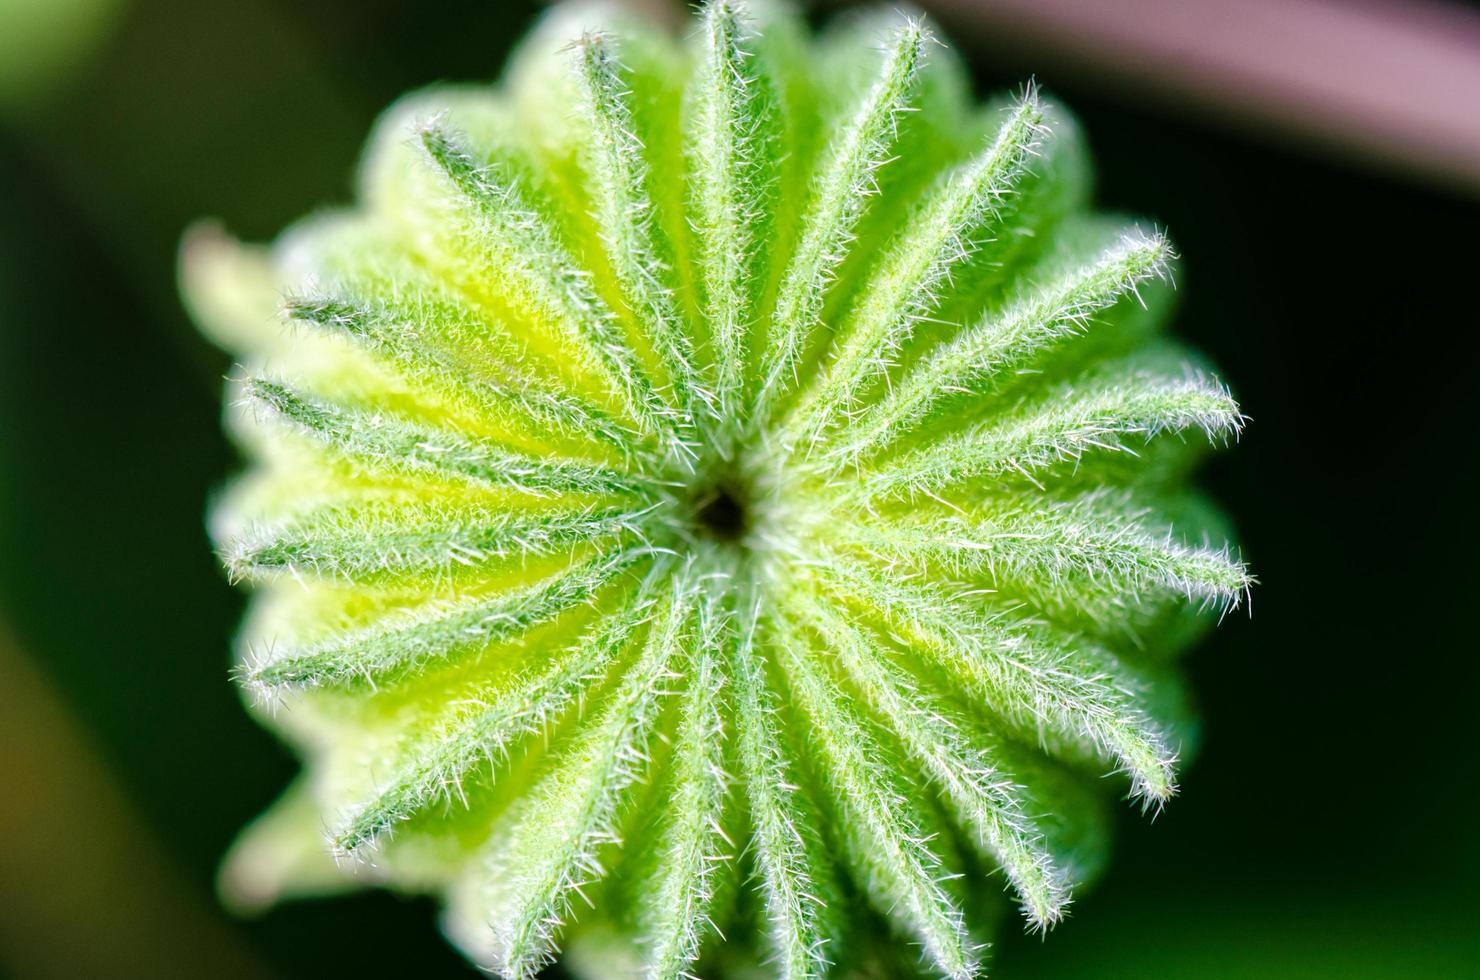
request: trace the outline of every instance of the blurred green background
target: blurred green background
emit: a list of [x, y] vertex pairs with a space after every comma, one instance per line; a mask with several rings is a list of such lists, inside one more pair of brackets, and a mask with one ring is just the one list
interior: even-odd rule
[[[356, 152], [376, 112], [405, 90], [437, 80], [490, 78], [538, 9], [536, 3], [414, 4], [377, 0], [0, 0], [0, 974], [17, 977], [347, 977], [473, 975], [437, 935], [433, 904], [377, 894], [281, 909], [255, 921], [234, 921], [216, 905], [212, 877], [227, 841], [285, 785], [295, 762], [242, 712], [228, 677], [228, 643], [242, 603], [217, 569], [202, 528], [206, 501], [236, 464], [217, 427], [225, 360], [194, 334], [176, 298], [174, 261], [181, 230], [199, 216], [216, 216], [243, 238], [262, 240], [314, 207], [347, 200]], [[1016, 85], [1030, 72], [1079, 111], [1100, 164], [1102, 203], [1164, 222], [1182, 251], [1180, 332], [1213, 357], [1254, 419], [1242, 444], [1206, 469], [1205, 484], [1231, 508], [1259, 578], [1252, 616], [1234, 615], [1189, 661], [1202, 702], [1206, 744], [1179, 797], [1154, 823], [1125, 808], [1111, 874], [1046, 941], [1008, 931], [995, 952], [998, 978], [1480, 978], [1477, 689], [1476, 368], [1480, 346], [1473, 303], [1480, 211], [1475, 199], [1276, 148], [1179, 115], [1137, 110], [1104, 85], [1030, 64], [974, 64], [983, 92]]]

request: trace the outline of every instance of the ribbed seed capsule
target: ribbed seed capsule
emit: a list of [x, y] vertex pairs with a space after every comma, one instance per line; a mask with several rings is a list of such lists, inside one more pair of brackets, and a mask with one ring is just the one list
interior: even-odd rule
[[[447, 933], [481, 968], [527, 978], [558, 958], [604, 975], [717, 976], [756, 968], [797, 979], [854, 971], [974, 977], [986, 959], [978, 891], [1009, 891], [1034, 929], [1058, 923], [1079, 880], [1101, 864], [1104, 786], [1156, 807], [1174, 795], [1186, 721], [1166, 654], [1191, 636], [1179, 605], [1229, 609], [1253, 583], [1209, 507], [1183, 484], [1198, 443], [1236, 437], [1244, 420], [1227, 390], [1185, 351], [1156, 335], [1174, 257], [1165, 235], [1115, 226], [1085, 210], [1082, 149], [1063, 110], [1031, 86], [992, 114], [971, 106], [960, 70], [921, 21], [887, 14], [815, 40], [791, 13], [769, 3], [713, 0], [681, 39], [627, 16], [558, 7], [527, 42], [502, 87], [435, 90], [399, 102], [370, 141], [359, 208], [306, 221], [268, 251], [197, 234], [187, 242], [184, 290], [204, 329], [237, 356], [227, 424], [253, 465], [212, 522], [230, 576], [254, 590], [238, 668], [262, 718], [302, 751], [306, 776], [236, 844], [222, 881], [242, 904], [335, 889], [363, 865], [384, 886], [443, 897]], [[888, 941], [857, 941], [880, 920]]]

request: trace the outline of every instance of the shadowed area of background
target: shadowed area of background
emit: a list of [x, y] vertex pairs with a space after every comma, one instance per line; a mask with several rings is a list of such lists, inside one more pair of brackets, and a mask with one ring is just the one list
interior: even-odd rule
[[[205, 501], [235, 465], [217, 425], [224, 360], [193, 333], [174, 293], [175, 246], [187, 222], [214, 215], [243, 238], [263, 240], [316, 206], [348, 200], [352, 167], [374, 114], [402, 92], [433, 80], [490, 78], [537, 10], [533, 3], [404, 4], [383, 0], [65, 0], [40, 21], [17, 0], [0, 6], [0, 482], [0, 976], [472, 976], [437, 934], [433, 904], [378, 894], [292, 907], [243, 923], [218, 910], [211, 881], [226, 842], [285, 785], [296, 763], [243, 713], [227, 677], [228, 646], [241, 603], [219, 574], [202, 529]], [[1152, 99], [1087, 56], [1012, 40], [999, 20], [977, 29], [967, 0], [941, 5], [983, 92], [1017, 86], [1028, 72], [1080, 113], [1099, 164], [1101, 201], [1168, 226], [1183, 257], [1178, 330], [1217, 363], [1254, 420], [1241, 446], [1213, 460], [1203, 481], [1231, 510], [1259, 577], [1252, 618], [1235, 615], [1189, 661], [1203, 707], [1205, 746], [1177, 798], [1154, 824], [1126, 807], [1110, 875], [1045, 942], [1006, 930], [995, 956], [994, 977], [1402, 978], [1480, 975], [1476, 754], [1474, 597], [1478, 588], [1472, 407], [1479, 318], [1471, 305], [1480, 210], [1472, 194], [1364, 163], [1345, 163], [1340, 144], [1308, 156], [1283, 128], [1262, 132], [1257, 112], [1229, 130], [1207, 102]]]

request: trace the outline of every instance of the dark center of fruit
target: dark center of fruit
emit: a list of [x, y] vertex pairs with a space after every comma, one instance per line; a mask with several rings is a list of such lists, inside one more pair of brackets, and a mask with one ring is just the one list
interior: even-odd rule
[[697, 522], [706, 533], [719, 540], [732, 541], [740, 539], [747, 529], [747, 512], [743, 501], [730, 487], [718, 486], [699, 500], [697, 507]]

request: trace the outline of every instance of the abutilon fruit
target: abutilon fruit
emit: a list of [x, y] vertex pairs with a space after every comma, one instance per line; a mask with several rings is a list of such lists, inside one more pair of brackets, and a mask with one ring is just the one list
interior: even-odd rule
[[446, 934], [476, 963], [512, 979], [556, 960], [592, 975], [976, 975], [1005, 893], [1035, 929], [1049, 927], [1103, 860], [1106, 790], [1155, 807], [1167, 799], [1192, 730], [1172, 659], [1214, 614], [1237, 603], [1252, 581], [1211, 507], [1186, 486], [1200, 446], [1234, 437], [1244, 420], [1227, 390], [1158, 327], [1167, 311], [1173, 251], [1160, 231], [1089, 211], [1089, 166], [1074, 120], [1032, 87], [984, 108], [973, 103], [962, 68], [917, 17], [854, 17], [815, 40], [793, 14], [770, 4], [714, 0], [681, 39], [623, 13], [560, 7], [524, 42], [501, 86], [436, 87], [394, 105], [370, 139], [355, 207], [315, 215], [263, 250], [200, 229], [182, 253], [184, 292], [204, 330], [239, 359], [226, 420], [252, 466], [216, 506], [211, 526], [229, 574], [253, 590], [237, 668], [253, 710], [304, 757], [304, 775], [235, 845], [222, 874], [227, 898], [244, 907], [366, 884], [443, 897]]

